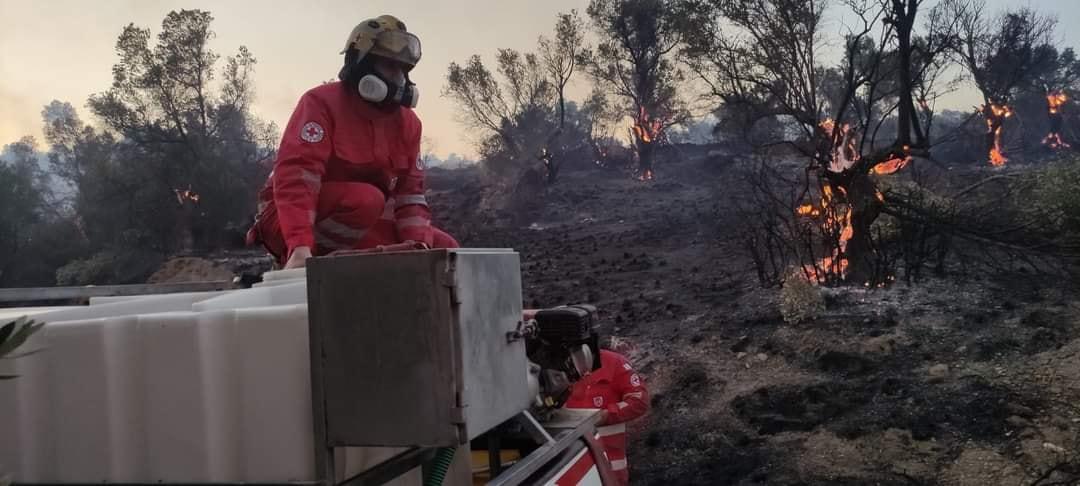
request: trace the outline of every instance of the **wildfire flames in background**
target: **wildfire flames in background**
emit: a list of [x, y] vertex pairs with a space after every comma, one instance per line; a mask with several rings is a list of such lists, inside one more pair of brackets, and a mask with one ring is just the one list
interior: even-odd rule
[[188, 188], [183, 190], [179, 189], [174, 189], [174, 192], [177, 198], [178, 204], [183, 205], [188, 201], [197, 204], [200, 199], [200, 195], [193, 191], [190, 186]]
[[1047, 95], [1048, 108], [1050, 116], [1051, 126], [1048, 135], [1043, 139], [1042, 143], [1050, 148], [1055, 150], [1071, 148], [1071, 145], [1064, 141], [1060, 133], [1062, 124], [1061, 115], [1062, 108], [1068, 100], [1067, 94], [1060, 92], [1052, 92]]
[[838, 128], [835, 121], [831, 118], [828, 118], [819, 124], [826, 134], [832, 141], [832, 155], [829, 170], [833, 172], [839, 173], [851, 167], [860, 159], [860, 155], [857, 149], [855, 138], [851, 133], [851, 128], [849, 124], [845, 123]]
[[[641, 107], [631, 127], [631, 132], [633, 137], [644, 145], [653, 144], [663, 139], [664, 121], [660, 119], [651, 117], [644, 107]], [[650, 168], [646, 168], [637, 178], [642, 181], [650, 181], [654, 179], [654, 171]]]
[[661, 137], [663, 129], [663, 120], [651, 118], [643, 106], [641, 107], [637, 116], [631, 128], [637, 139], [646, 144], [652, 143]]
[[[989, 112], [990, 116], [987, 117], [987, 133], [993, 135], [994, 142], [989, 154], [989, 161], [993, 166], [998, 167], [1005, 165], [1009, 160], [1004, 154], [1002, 143], [1003, 121], [1013, 115], [1012, 109], [1008, 106], [991, 103]], [[987, 113], [984, 105], [979, 111]], [[999, 121], [995, 129], [995, 120]]]
[[[847, 201], [848, 195], [843, 187], [837, 187], [838, 197], [830, 183], [824, 183], [821, 189], [822, 195], [818, 204], [807, 203], [795, 209], [797, 215], [814, 221], [825, 235], [834, 235], [837, 243], [836, 247], [830, 250], [829, 254], [814, 264], [804, 265], [803, 274], [812, 282], [822, 285], [834, 279], [844, 279], [850, 263], [846, 255], [847, 246], [854, 235], [854, 229], [852, 225], [852, 208]], [[846, 123], [839, 126], [832, 118], [827, 118], [818, 125], [831, 141], [831, 159], [827, 170], [836, 173], [840, 173], [853, 167], [862, 157], [856, 145], [856, 137], [850, 125]], [[903, 146], [903, 154], [892, 154], [890, 158], [876, 164], [870, 170], [872, 174], [887, 175], [893, 174], [907, 166], [913, 160], [910, 154], [911, 146]], [[884, 195], [879, 191], [875, 191], [875, 199], [884, 204]]]
[[[837, 247], [832, 249], [830, 253], [815, 264], [805, 265], [802, 272], [812, 282], [820, 284], [826, 283], [832, 278], [843, 278], [850, 263], [845, 255], [846, 248], [854, 233], [851, 223], [851, 209], [847, 204], [834, 200], [834, 194], [831, 186], [826, 184], [822, 188], [822, 196], [819, 205], [811, 204], [805, 204], [797, 208], [796, 213], [800, 216], [815, 220], [825, 234], [832, 235], [837, 235]], [[841, 194], [845, 195], [844, 190], [840, 187]]]

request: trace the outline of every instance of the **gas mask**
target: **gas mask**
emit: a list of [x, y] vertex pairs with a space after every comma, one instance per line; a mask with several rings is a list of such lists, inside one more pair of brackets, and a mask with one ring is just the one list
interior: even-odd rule
[[362, 76], [357, 85], [358, 92], [362, 98], [370, 102], [378, 104], [393, 104], [413, 108], [417, 106], [419, 94], [417, 86], [409, 80], [407, 75], [402, 75], [399, 80], [390, 80], [376, 72], [371, 72]]
[[[422, 54], [421, 44], [418, 37], [408, 32], [404, 24], [396, 17], [384, 15], [377, 18], [366, 20], [355, 27], [348, 37], [344, 50], [345, 63], [338, 75], [345, 87], [356, 90], [363, 99], [380, 106], [402, 106], [413, 108], [417, 105], [419, 94], [415, 84], [408, 79], [408, 72], [418, 64]], [[390, 62], [402, 68], [390, 73], [381, 72], [375, 66], [380, 62]]]

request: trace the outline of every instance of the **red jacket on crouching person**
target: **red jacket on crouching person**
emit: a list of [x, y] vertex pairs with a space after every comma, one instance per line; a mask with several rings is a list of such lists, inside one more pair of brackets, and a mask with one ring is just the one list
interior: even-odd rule
[[[262, 243], [281, 266], [303, 266], [303, 259], [339, 250], [362, 249], [411, 241], [435, 248], [453, 248], [459, 245], [451, 236], [431, 226], [431, 214], [425, 196], [424, 166], [420, 156], [421, 122], [413, 110], [418, 93], [406, 74], [419, 61], [419, 42], [396, 17], [383, 16], [360, 23], [348, 37], [341, 80], [314, 88], [301, 97], [284, 132], [273, 171], [259, 196], [257, 219], [247, 236], [248, 244]], [[299, 258], [293, 257], [299, 248], [304, 254]]]
[[609, 350], [600, 350], [601, 367], [574, 384], [565, 406], [569, 408], [600, 409], [604, 411], [606, 416], [599, 425], [598, 433], [616, 477], [623, 486], [629, 483], [627, 453], [626, 423], [645, 415], [649, 409], [649, 399], [648, 392], [640, 375], [635, 372], [625, 357]]

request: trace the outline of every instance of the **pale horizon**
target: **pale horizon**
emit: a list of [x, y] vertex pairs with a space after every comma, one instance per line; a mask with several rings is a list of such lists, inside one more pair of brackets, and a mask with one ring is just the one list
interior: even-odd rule
[[[471, 0], [467, 4], [410, 0], [368, 0], [361, 4], [336, 0], [315, 2], [175, 0], [142, 1], [130, 0], [101, 0], [90, 5], [72, 0], [29, 2], [0, 0], [0, 18], [7, 22], [0, 30], [0, 147], [26, 136], [34, 136], [45, 151], [40, 110], [53, 99], [70, 102], [85, 121], [96, 123], [85, 104], [89, 95], [107, 90], [112, 80], [111, 69], [116, 60], [115, 41], [124, 26], [131, 22], [158, 34], [161, 21], [170, 10], [203, 9], [214, 15], [212, 49], [223, 57], [233, 54], [241, 44], [248, 47], [256, 58], [254, 115], [283, 128], [301, 93], [335, 77], [341, 62], [339, 52], [350, 29], [361, 20], [386, 13], [398, 16], [423, 40], [424, 58], [411, 75], [421, 91], [418, 113], [440, 159], [453, 152], [473, 159], [475, 135], [456, 121], [454, 102], [441, 96], [447, 67], [451, 61], [462, 62], [474, 54], [480, 54], [486, 63], [492, 63], [497, 48], [534, 49], [539, 35], [550, 35], [558, 13], [578, 9], [584, 18], [588, 0], [511, 1]], [[1025, 4], [1059, 16], [1058, 36], [1063, 47], [1080, 47], [1080, 34], [1070, 28], [1080, 22], [1079, 9], [1069, 9], [1068, 0], [1040, 0]], [[941, 108], [967, 110], [979, 100], [970, 87], [949, 96]], [[571, 94], [580, 94], [588, 81], [579, 76]], [[995, 11], [1014, 2], [989, 0], [988, 6]]]

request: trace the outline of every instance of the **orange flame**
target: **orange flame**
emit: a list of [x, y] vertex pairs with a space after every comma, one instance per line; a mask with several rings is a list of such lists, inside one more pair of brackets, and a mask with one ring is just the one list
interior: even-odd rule
[[990, 164], [996, 167], [1004, 166], [1008, 159], [1008, 158], [1004, 156], [1001, 145], [1001, 136], [1002, 128], [998, 127], [994, 132], [994, 145], [990, 152]]
[[643, 181], [650, 181], [654, 179], [654, 174], [652, 170], [650, 169], [646, 169], [638, 178], [638, 180]]
[[831, 118], [827, 118], [818, 125], [824, 130], [826, 136], [831, 140], [832, 151], [832, 155], [828, 170], [839, 173], [853, 166], [861, 157], [857, 150], [855, 137], [851, 133], [851, 129], [850, 125], [846, 123], [838, 127], [835, 121]]
[[1052, 149], [1058, 149], [1071, 148], [1071, 145], [1064, 141], [1059, 131], [1061, 123], [1060, 114], [1061, 108], [1068, 100], [1067, 94], [1061, 92], [1053, 92], [1047, 95], [1048, 108], [1051, 120], [1051, 129], [1049, 134], [1042, 140], [1042, 144], [1047, 146]]
[[1051, 114], [1059, 114], [1061, 107], [1069, 100], [1066, 94], [1062, 92], [1054, 92], [1047, 95], [1049, 110]]
[[[988, 133], [992, 133], [994, 142], [989, 154], [989, 160], [992, 166], [999, 167], [1005, 165], [1009, 160], [1004, 154], [1001, 141], [1003, 128], [1000, 123], [1003, 119], [1011, 117], [1014, 113], [1009, 106], [990, 103], [990, 114], [986, 119]], [[980, 111], [986, 112], [986, 107], [984, 104]], [[995, 120], [998, 126], [995, 129]]]
[[912, 158], [910, 155], [910, 146], [905, 145], [903, 148], [903, 154], [895, 154], [890, 158], [874, 167], [873, 172], [879, 175], [888, 175], [893, 174], [907, 166], [911, 162]]
[[656, 119], [652, 119], [646, 111], [644, 107], [641, 107], [638, 115], [634, 123], [631, 128], [636, 137], [644, 143], [648, 144], [659, 138], [662, 133], [663, 121]]
[[[840, 206], [833, 201], [833, 192], [829, 184], [822, 187], [822, 197], [819, 208], [812, 204], [803, 204], [796, 209], [797, 214], [804, 217], [817, 218], [824, 214], [825, 218], [821, 223], [823, 229], [829, 234], [838, 234], [838, 248], [833, 249], [832, 255], [823, 258], [815, 265], [806, 265], [803, 269], [805, 274], [809, 276], [811, 282], [822, 283], [826, 282], [830, 276], [838, 276], [842, 278], [846, 273], [849, 263], [845, 255], [847, 245], [854, 235], [854, 229], [851, 222], [852, 214], [850, 206], [843, 204], [843, 215], [839, 214]], [[842, 188], [838, 188], [842, 193], [847, 194]], [[882, 199], [879, 191], [878, 196]]]
[[189, 188], [185, 190], [178, 189], [174, 189], [174, 193], [175, 193], [179, 204], [182, 205], [187, 201], [190, 201], [197, 204], [200, 199], [200, 195], [193, 191], [189, 185]]

